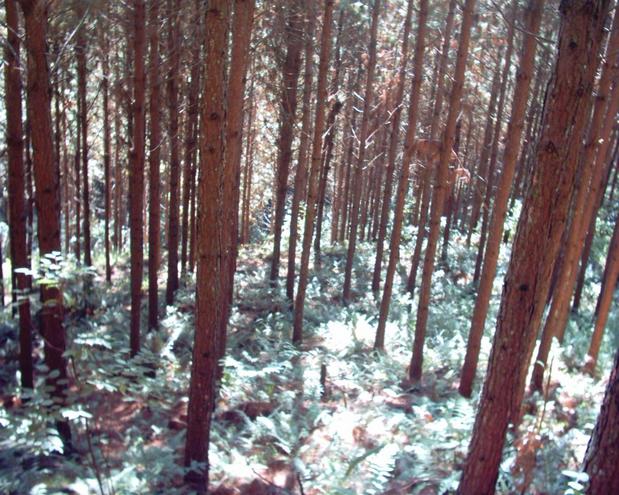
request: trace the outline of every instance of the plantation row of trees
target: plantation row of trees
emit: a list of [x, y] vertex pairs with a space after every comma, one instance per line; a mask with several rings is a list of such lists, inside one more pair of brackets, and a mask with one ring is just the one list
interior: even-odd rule
[[[291, 341], [308, 351], [305, 311], [311, 277], [322, 269], [325, 245], [344, 245], [342, 305], [354, 302], [367, 278], [357, 264], [359, 246], [372, 246], [375, 262], [370, 281], [376, 304], [375, 352], [384, 352], [390, 305], [400, 282], [414, 300], [414, 341], [407, 379], [409, 384], [422, 380], [424, 347], [432, 309], [434, 273], [470, 283], [477, 293], [458, 387], [462, 397], [473, 396], [484, 328], [493, 327], [493, 341], [459, 493], [494, 493], [507, 432], [520, 424], [531, 363], [530, 392], [543, 392], [553, 339], [563, 342], [570, 316], [579, 312], [598, 224], [614, 219], [612, 235], [603, 235], [607, 256], [584, 369], [594, 375], [619, 275], [619, 217], [616, 200], [619, 93], [619, 15], [611, 0], [511, 0], [508, 5], [465, 0], [388, 2], [209, 0], [133, 0], [127, 3], [88, 1], [5, 0], [6, 43], [4, 79], [8, 208], [12, 295], [18, 309], [21, 387], [35, 387], [33, 329], [43, 336], [46, 377], [56, 406], [63, 406], [74, 375], [68, 369], [62, 286], [54, 280], [39, 280], [41, 308], [35, 318], [30, 307], [32, 266], [48, 269], [62, 257], [72, 257], [95, 274], [100, 261], [107, 285], [123, 276], [122, 255], [128, 237], [130, 289], [129, 356], [139, 356], [146, 332], [158, 329], [163, 310], [158, 291], [165, 286], [165, 305], [174, 305], [177, 291], [195, 271], [195, 319], [184, 461], [187, 481], [203, 487], [208, 483], [209, 432], [223, 370], [228, 324], [235, 297], [234, 282], [239, 246], [271, 237], [269, 280], [274, 290], [284, 290], [289, 304], [277, 311], [292, 312]], [[618, 354], [612, 369], [604, 403], [584, 461], [591, 493], [619, 493]], [[512, 246], [496, 321], [487, 319], [502, 245]], [[448, 257], [448, 246], [461, 240], [476, 256], [472, 274]], [[72, 444], [70, 422], [57, 415], [56, 427], [67, 448]], [[507, 216], [518, 214], [517, 228], [506, 227]], [[411, 254], [399, 249], [413, 234]], [[92, 291], [92, 275], [85, 280], [84, 293]]]

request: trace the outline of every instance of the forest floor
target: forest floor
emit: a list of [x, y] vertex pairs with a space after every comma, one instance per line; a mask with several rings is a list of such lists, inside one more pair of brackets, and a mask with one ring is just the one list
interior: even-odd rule
[[[462, 399], [457, 391], [459, 371], [464, 354], [474, 296], [467, 273], [471, 273], [475, 253], [456, 236], [449, 251], [449, 267], [442, 265], [435, 272], [422, 381], [413, 386], [404, 381], [412, 347], [416, 302], [401, 290], [405, 272], [397, 276], [384, 354], [372, 352], [378, 304], [369, 290], [374, 245], [362, 242], [357, 259], [354, 303], [344, 307], [340, 300], [346, 251], [340, 246], [323, 248], [322, 269], [311, 276], [307, 295], [304, 344], [298, 349], [289, 344], [293, 317], [281, 288], [270, 288], [267, 279], [270, 240], [241, 249], [236, 284], [235, 304], [229, 327], [228, 350], [211, 436], [210, 471], [212, 494], [451, 494], [456, 488], [472, 429], [502, 281], [497, 280], [473, 400]], [[41, 385], [26, 402], [18, 398], [15, 332], [9, 309], [4, 314], [1, 385], [4, 406], [0, 413], [0, 493], [76, 493], [81, 494], [188, 493], [182, 482], [185, 469], [179, 465], [184, 443], [188, 381], [193, 333], [193, 283], [190, 279], [178, 293], [176, 305], [166, 307], [160, 330], [144, 336], [142, 352], [133, 360], [128, 359], [128, 288], [125, 263], [121, 258], [111, 289], [97, 276], [90, 302], [94, 310], [84, 311], [83, 272], [67, 264], [60, 274], [68, 307], [69, 358], [72, 381], [69, 403], [61, 412], [73, 425], [75, 455], [57, 455], [63, 448], [50, 419], [50, 401]], [[604, 380], [590, 378], [579, 371], [589, 335], [590, 313], [571, 320], [565, 348], [554, 348], [545, 394], [527, 398], [527, 411], [519, 428], [509, 433], [497, 488], [498, 493], [578, 493], [579, 468], [603, 396]], [[608, 366], [611, 343], [607, 340], [600, 363]], [[39, 351], [36, 358], [39, 381], [45, 372]], [[585, 295], [590, 307], [595, 299], [595, 283]], [[506, 259], [503, 252], [499, 274], [504, 274]]]

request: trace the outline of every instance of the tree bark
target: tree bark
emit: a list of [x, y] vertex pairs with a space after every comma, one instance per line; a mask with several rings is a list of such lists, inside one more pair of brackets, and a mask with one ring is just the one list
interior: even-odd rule
[[30, 277], [19, 269], [30, 269], [26, 246], [26, 227], [27, 223], [25, 203], [24, 147], [22, 121], [22, 93], [19, 28], [19, 20], [16, 2], [12, 0], [5, 0], [7, 31], [7, 44], [5, 48], [5, 80], [6, 132], [8, 163], [9, 234], [10, 242], [10, 254], [15, 285], [13, 289], [13, 299], [17, 301], [19, 314], [19, 358], [22, 387], [32, 389], [34, 385], [34, 378], [32, 352], [32, 326], [29, 297], [30, 285]]
[[[423, 82], [423, 66], [427, 26], [426, 25], [428, 13], [428, 0], [420, 0], [416, 42], [414, 58], [414, 76], [412, 82], [407, 128], [404, 145], [404, 156], [397, 190], [392, 233], [390, 243], [390, 251], [380, 308], [379, 320], [374, 345], [375, 349], [384, 349], [385, 330], [393, 287], [395, 272], [399, 259], [399, 253], [405, 201], [407, 196], [411, 162], [413, 156], [421, 90]], [[409, 10], [414, 1], [409, 0]]]
[[292, 143], [294, 135], [294, 127], [297, 103], [297, 84], [301, 61], [301, 51], [303, 46], [302, 31], [302, 17], [297, 5], [293, 4], [287, 10], [285, 31], [286, 55], [283, 68], [281, 91], [280, 112], [279, 117], [281, 124], [278, 146], [278, 157], [276, 179], [275, 214], [274, 219], [274, 245], [269, 278], [272, 285], [276, 284], [279, 274], [282, 229], [285, 212], [286, 193], [287, 189], [290, 164], [292, 156]]
[[321, 47], [318, 77], [315, 124], [312, 145], [310, 173], [308, 183], [307, 211], [306, 211], [302, 252], [298, 286], [294, 307], [294, 319], [292, 340], [294, 344], [300, 344], [303, 339], [303, 316], [306, 292], [308, 281], [308, 273], [310, 254], [314, 229], [314, 223], [316, 212], [322, 150], [323, 133], [325, 122], [325, 113], [327, 98], [327, 77], [331, 48], [331, 34], [334, 4], [334, 0], [325, 0], [323, 17], [322, 22]]
[[85, 24], [84, 20], [87, 15], [82, 4], [78, 2], [77, 16], [78, 20], [81, 24], [77, 32], [76, 45], [77, 72], [78, 74], [79, 128], [78, 132], [81, 136], [81, 145], [79, 161], [81, 166], [82, 197], [83, 213], [83, 239], [84, 243], [83, 248], [84, 264], [87, 268], [92, 265], [91, 244], [90, 213], [90, 196], [88, 162], [88, 155], [89, 151], [88, 142], [88, 113], [87, 90], [87, 64], [86, 60], [87, 52], [87, 43], [85, 37]]
[[160, 225], [161, 215], [160, 210], [161, 206], [160, 191], [160, 158], [161, 136], [160, 109], [160, 96], [161, 84], [159, 76], [160, 64], [159, 15], [159, 0], [151, 0], [149, 18], [149, 39], [150, 49], [149, 72], [150, 99], [149, 103], [150, 121], [149, 154], [149, 193], [150, 203], [149, 207], [148, 264], [148, 330], [157, 330], [159, 322], [158, 307], [158, 273], [160, 265]]
[[609, 2], [605, 0], [563, 0], [560, 7], [562, 22], [559, 40], [559, 53], [543, 127], [543, 132], [537, 150], [531, 185], [524, 203], [504, 284], [496, 331], [473, 434], [458, 493], [494, 494], [505, 436], [509, 422], [517, 421], [525, 388], [526, 374], [535, 342], [535, 335], [541, 318], [548, 289], [551, 270], [558, 253], [559, 243], [566, 223], [570, 200], [577, 176], [577, 159], [590, 107], [604, 21]]
[[305, 7], [306, 11], [306, 26], [304, 52], [304, 72], [302, 104], [302, 123], [295, 177], [291, 211], [286, 286], [287, 298], [291, 303], [294, 299], [294, 292], [296, 253], [297, 242], [299, 237], [298, 230], [300, 203], [306, 199], [306, 187], [308, 172], [308, 151], [311, 129], [311, 103], [312, 93], [314, 41], [314, 0], [308, 0]]
[[377, 247], [372, 282], [372, 290], [376, 295], [380, 288], [380, 283], [384, 249], [384, 245], [389, 217], [393, 187], [393, 179], [398, 148], [402, 106], [408, 60], [409, 42], [412, 20], [413, 3], [409, 1], [404, 26], [402, 42], [402, 50], [395, 97], [391, 118], [390, 138], [387, 160], [386, 180], [378, 230]]
[[601, 409], [585, 455], [584, 470], [589, 476], [589, 482], [586, 493], [591, 495], [619, 493], [619, 471], [617, 467], [619, 463], [619, 350], [616, 354], [614, 365], [610, 375]]
[[[35, 203], [38, 215], [37, 229], [40, 257], [54, 257], [61, 251], [60, 205], [58, 175], [58, 163], [54, 161], [51, 120], [49, 74], [46, 56], [47, 2], [40, 0], [19, 0], [24, 14], [26, 33], [26, 46], [28, 53], [27, 110], [30, 123], [33, 154], [33, 172], [36, 190]], [[46, 380], [57, 405], [65, 404], [67, 385], [66, 360], [64, 356], [66, 345], [63, 323], [63, 298], [58, 282], [42, 285], [41, 292], [41, 332], [44, 338], [45, 363], [50, 371], [56, 375]], [[71, 431], [67, 420], [57, 420], [56, 424], [58, 431], [66, 446], [71, 444]]]
[[503, 157], [503, 168], [494, 204], [489, 236], [476, 300], [471, 323], [465, 359], [460, 377], [459, 392], [465, 397], [471, 396], [479, 356], [480, 346], [488, 310], [497, 264], [510, 190], [519, 152], [531, 80], [533, 75], [536, 47], [536, 35], [539, 30], [545, 0], [529, 0], [525, 13], [526, 31], [524, 36], [519, 68], [516, 77], [516, 85], [512, 105], [511, 115]]
[[363, 182], [363, 172], [365, 164], [365, 156], [367, 144], [369, 119], [374, 95], [374, 76], [376, 65], [376, 54], [377, 36], [380, 8], [380, 0], [374, 0], [370, 33], [370, 40], [368, 48], [369, 53], [366, 83], [364, 93], [364, 102], [363, 113], [359, 138], [359, 152], [354, 172], [352, 189], [353, 195], [350, 216], [350, 233], [348, 245], [342, 298], [344, 303], [348, 303], [351, 295], [353, 262], [356, 249], [360, 205]]
[[588, 373], [594, 374], [605, 328], [608, 318], [619, 275], [619, 217], [616, 221], [612, 238], [609, 246], [606, 263], [606, 273], [605, 282], [602, 287], [598, 302], [598, 312], [590, 344], [585, 363], [585, 369]]
[[171, 305], [174, 301], [174, 295], [179, 286], [178, 262], [179, 234], [179, 208], [180, 170], [179, 147], [180, 140], [178, 118], [179, 111], [178, 106], [178, 76], [180, 68], [180, 33], [179, 20], [180, 0], [168, 0], [168, 39], [169, 69], [167, 81], [167, 90], [169, 119], [170, 167], [168, 227], [168, 263], [166, 293], [166, 304]]
[[420, 291], [415, 330], [415, 336], [411, 361], [409, 371], [409, 378], [413, 381], [420, 380], [422, 373], [423, 350], [429, 310], [432, 276], [434, 269], [434, 260], [440, 227], [440, 221], [446, 192], [448, 185], [448, 167], [453, 147], [456, 123], [460, 110], [461, 99], [464, 83], [464, 77], [475, 4], [475, 0], [467, 0], [463, 8], [463, 14], [460, 37], [453, 83], [450, 98], [450, 106], [440, 151], [440, 160], [437, 164], [437, 179], [433, 194], [430, 216], [430, 227], [424, 260], [422, 280]]
[[145, 115], [144, 111], [145, 93], [145, 69], [144, 65], [145, 51], [145, 0], [133, 0], [134, 27], [133, 56], [134, 60], [133, 89], [133, 101], [132, 146], [130, 155], [129, 193], [130, 201], [130, 260], [131, 264], [130, 273], [131, 309], [130, 332], [130, 349], [132, 358], [140, 351], [140, 326], [143, 268], [143, 224], [144, 194], [144, 159], [145, 137]]
[[230, 178], [225, 176], [226, 122], [226, 57], [228, 46], [229, 2], [222, 0], [210, 0], [206, 16], [206, 72], [200, 129], [200, 160], [198, 186], [197, 253], [197, 269], [195, 331], [189, 392], [188, 421], [184, 461], [188, 467], [197, 462], [202, 465], [190, 471], [186, 478], [199, 484], [201, 488], [208, 488], [208, 453], [211, 419], [214, 403], [220, 332], [225, 296], [222, 285], [225, 267], [225, 255], [224, 230], [231, 227], [225, 224], [225, 214], [224, 181]]
[[[564, 255], [558, 275], [550, 309], [545, 322], [531, 379], [531, 391], [542, 391], [545, 365], [555, 336], [562, 341], [569, 314], [569, 304], [578, 275], [577, 267], [586, 235], [586, 231], [594, 212], [595, 201], [590, 198], [598, 198], [598, 193], [602, 188], [605, 175], [604, 170], [612, 129], [619, 106], [619, 16], [615, 13], [607, 54], [598, 86], [593, 114], [589, 127], [589, 135], [581, 157], [581, 172], [572, 209], [572, 218], [566, 241], [563, 245]], [[614, 82], [614, 88], [609, 96], [610, 83]]]

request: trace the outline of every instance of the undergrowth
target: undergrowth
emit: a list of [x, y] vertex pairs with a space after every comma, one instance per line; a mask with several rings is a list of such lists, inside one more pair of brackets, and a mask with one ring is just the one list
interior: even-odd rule
[[[439, 265], [435, 274], [422, 381], [414, 386], [404, 381], [412, 347], [416, 300], [403, 292], [404, 270], [397, 276], [384, 353], [372, 352], [378, 302], [369, 291], [374, 245], [362, 242], [357, 251], [355, 301], [347, 307], [340, 303], [345, 251], [341, 246], [323, 248], [322, 268], [309, 278], [304, 345], [296, 349], [290, 343], [292, 314], [282, 288], [274, 289], [266, 282], [270, 240], [241, 249], [236, 285], [237, 294], [229, 328], [228, 347], [211, 436], [210, 465], [211, 486], [242, 491], [254, 480], [279, 489], [277, 493], [340, 494], [452, 493], [456, 489], [474, 422], [479, 389], [491, 343], [490, 335], [499, 300], [501, 281], [497, 279], [482, 350], [477, 389], [473, 400], [462, 399], [457, 392], [458, 374], [463, 358], [475, 294], [467, 275], [473, 271], [474, 257], [456, 231], [449, 250], [448, 264]], [[4, 407], [0, 413], [0, 493], [166, 493], [186, 493], [181, 465], [193, 331], [193, 279], [187, 278], [174, 306], [164, 307], [160, 330], [144, 335], [142, 351], [135, 359], [128, 359], [128, 292], [125, 259], [119, 258], [112, 287], [96, 277], [90, 293], [83, 290], [84, 279], [94, 275], [65, 262], [53, 267], [62, 280], [67, 304], [68, 357], [72, 382], [66, 407], [54, 408], [43, 385], [47, 370], [42, 363], [40, 336], [36, 336], [37, 389], [28, 395], [18, 388], [16, 332], [9, 307], [3, 314], [2, 382]], [[605, 385], [579, 374], [577, 364], [587, 343], [590, 315], [571, 319], [566, 348], [554, 348], [546, 394], [527, 399], [528, 410], [519, 429], [509, 433], [497, 489], [498, 493], [577, 493], [582, 485], [578, 472]], [[75, 452], [65, 455], [53, 421], [61, 416], [71, 421]], [[502, 253], [498, 275], [504, 274], [507, 253]], [[594, 304], [590, 291], [585, 293], [586, 305]], [[600, 362], [608, 363], [609, 342]], [[409, 228], [404, 237], [409, 240], [415, 233]]]

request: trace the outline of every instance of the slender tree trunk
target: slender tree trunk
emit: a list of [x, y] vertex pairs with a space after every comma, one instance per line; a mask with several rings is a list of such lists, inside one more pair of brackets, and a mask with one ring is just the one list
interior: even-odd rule
[[306, 292], [308, 281], [308, 271], [316, 212], [322, 150], [323, 133], [325, 122], [325, 112], [328, 93], [327, 84], [327, 77], [331, 48], [331, 34], [334, 4], [334, 0], [324, 0], [324, 12], [322, 21], [321, 48], [319, 65], [316, 108], [316, 115], [312, 148], [310, 173], [308, 183], [308, 195], [300, 270], [298, 287], [294, 307], [294, 322], [292, 340], [294, 344], [301, 344], [303, 337], [303, 316]]
[[[40, 257], [52, 256], [61, 250], [60, 227], [60, 205], [58, 177], [58, 163], [54, 161], [52, 134], [50, 102], [49, 72], [46, 57], [47, 4], [42, 0], [19, 0], [24, 14], [26, 33], [26, 45], [28, 56], [27, 108], [30, 122], [33, 153], [33, 169], [36, 188], [37, 228]], [[66, 347], [63, 323], [63, 302], [62, 293], [58, 284], [49, 284], [41, 287], [41, 332], [44, 338], [45, 363], [50, 371], [47, 382], [57, 405], [64, 405], [68, 386], [66, 364], [64, 353]], [[66, 445], [70, 447], [71, 433], [69, 423], [65, 420], [57, 420], [56, 425], [59, 433]]]
[[376, 64], [376, 54], [377, 36], [380, 8], [380, 0], [374, 0], [370, 33], [370, 40], [368, 48], [369, 53], [366, 82], [364, 94], [364, 101], [363, 114], [359, 138], [359, 152], [353, 178], [352, 189], [353, 193], [350, 217], [350, 234], [347, 253], [343, 291], [342, 297], [345, 303], [349, 302], [351, 294], [353, 265], [356, 248], [360, 205], [363, 183], [363, 174], [368, 133], [368, 127], [374, 92], [374, 76]]
[[294, 135], [294, 127], [297, 103], [297, 84], [301, 60], [301, 51], [303, 47], [302, 30], [302, 16], [296, 5], [292, 4], [286, 16], [285, 38], [286, 46], [286, 58], [284, 62], [281, 91], [280, 114], [281, 125], [278, 146], [278, 156], [276, 182], [275, 211], [274, 222], [274, 245], [269, 278], [272, 285], [276, 284], [279, 274], [282, 229], [285, 212], [286, 195], [290, 164], [292, 156], [292, 143]]
[[[103, 120], [103, 142], [104, 180], [104, 238], [105, 260], [105, 277], [108, 284], [111, 283], [111, 277], [112, 273], [110, 255], [110, 225], [111, 203], [111, 146], [110, 123], [109, 81], [110, 76], [109, 59], [109, 37], [104, 28], [100, 31], [102, 50], [102, 57], [101, 62], [102, 66]], [[65, 200], [65, 206], [69, 203]]]
[[129, 190], [130, 204], [130, 257], [131, 265], [130, 269], [131, 303], [130, 342], [131, 357], [135, 356], [140, 351], [140, 331], [143, 266], [143, 220], [144, 198], [144, 159], [145, 137], [145, 115], [144, 111], [145, 95], [145, 0], [133, 0], [134, 25], [133, 56], [134, 60], [133, 89], [133, 127], [132, 145], [130, 156]]
[[530, 83], [533, 76], [536, 46], [536, 35], [539, 29], [545, 0], [529, 0], [525, 13], [526, 32], [524, 36], [519, 68], [517, 74], [510, 121], [507, 133], [507, 140], [503, 156], [503, 168], [494, 204], [489, 237], [474, 310], [472, 318], [464, 364], [461, 372], [459, 390], [464, 397], [470, 397], [477, 367], [481, 342], [489, 305], [497, 264], [510, 190], [520, 149], [520, 142], [523, 131]]
[[[337, 115], [341, 109], [342, 105], [341, 101], [335, 100], [332, 105], [327, 118], [327, 129], [323, 151], [323, 157], [318, 196], [318, 204], [316, 224], [316, 234], [314, 240], [314, 265], [317, 271], [321, 265], [321, 250], [322, 228], [326, 197], [328, 178], [331, 167], [336, 129], [335, 128]], [[332, 94], [338, 94], [336, 89]]]
[[5, 98], [7, 125], [6, 131], [8, 163], [9, 234], [10, 238], [10, 253], [14, 281], [13, 298], [18, 303], [19, 313], [19, 358], [22, 387], [32, 389], [34, 385], [32, 350], [32, 327], [29, 296], [30, 284], [30, 277], [18, 269], [30, 269], [26, 246], [26, 227], [27, 223], [25, 203], [24, 147], [22, 121], [22, 94], [19, 29], [19, 20], [16, 1], [12, 0], [5, 0], [7, 31], [7, 44], [5, 48]]
[[82, 196], [81, 177], [81, 145], [82, 134], [80, 125], [81, 105], [81, 98], [78, 97], [77, 105], [76, 130], [76, 142], [74, 159], [75, 193], [74, 197], [76, 214], [75, 219], [75, 242], [74, 251], [77, 264], [81, 263], [81, 251], [82, 223], [81, 210], [83, 195]]
[[[83, 219], [83, 236], [84, 244], [83, 248], [84, 260], [84, 265], [88, 267], [92, 265], [91, 244], [90, 213], [90, 197], [88, 163], [88, 113], [87, 90], [87, 64], [86, 60], [87, 52], [87, 45], [85, 37], [85, 23], [82, 23], [77, 33], [76, 45], [77, 73], [78, 71], [79, 129], [77, 132], [81, 134], [81, 143], [80, 156], [78, 160], [81, 164]], [[79, 6], [77, 12], [80, 23], [86, 15], [83, 6], [78, 2]]]
[[[410, 171], [410, 166], [413, 156], [421, 90], [423, 82], [423, 67], [428, 10], [428, 0], [420, 0], [415, 52], [414, 59], [414, 70], [409, 107], [408, 124], [404, 145], [404, 156], [397, 190], [392, 233], [390, 243], [390, 252], [380, 309], [379, 321], [374, 344], [374, 349], [384, 349], [385, 330], [393, 287], [393, 282], [397, 265], [399, 260], [399, 253], [405, 201], [407, 196]], [[414, 1], [409, 0], [409, 11]]]
[[[234, 278], [238, 249], [238, 228], [240, 177], [242, 150], [242, 136], [245, 95], [245, 85], [249, 56], [249, 48], [252, 30], [255, 5], [254, 0], [235, 0], [235, 9], [232, 28], [232, 40], [230, 71], [227, 95], [228, 100], [226, 130], [226, 161], [224, 173], [224, 211], [226, 218], [224, 233], [225, 251], [224, 278], [222, 282], [223, 298], [222, 320], [220, 329], [219, 348], [219, 359], [224, 358], [226, 342], [226, 329], [233, 298]], [[218, 379], [223, 371], [220, 365]]]
[[[478, 250], [473, 279], [476, 284], [479, 280], [488, 230], [488, 225], [494, 188], [498, 151], [498, 147], [501, 136], [503, 125], [503, 113], [505, 102], [506, 91], [511, 72], [511, 65], [513, 50], [515, 29], [513, 24], [510, 24], [508, 32], [508, 44], [505, 56], [505, 61], [502, 75], [501, 76], [501, 86], [499, 92], [499, 97], [490, 154], [490, 160], [483, 203], [482, 220]], [[517, 5], [517, 0], [514, 0], [511, 7], [511, 15], [512, 19], [516, 19]]]
[[[314, 41], [314, 0], [308, 0], [306, 4], [306, 25], [304, 55], [304, 71], [302, 111], [302, 123], [293, 194], [291, 210], [286, 286], [287, 299], [292, 302], [294, 298], [295, 269], [300, 203], [306, 199], [306, 187], [308, 172], [308, 149], [310, 140], [311, 124], [311, 103], [312, 93]], [[247, 220], [249, 224], [249, 214]]]
[[469, 229], [467, 236], [467, 246], [470, 246], [472, 234], [476, 227], [479, 220], [483, 198], [485, 197], [485, 191], [487, 187], [488, 169], [488, 161], [492, 145], [493, 131], [493, 126], [496, 110], [497, 100], [501, 81], [500, 76], [501, 58], [502, 50], [499, 50], [490, 97], [486, 123], [485, 126], [483, 143], [477, 172], [473, 177], [472, 187], [473, 191], [472, 205]]
[[574, 294], [574, 299], [572, 307], [572, 312], [577, 313], [579, 308], [585, 281], [585, 277], [596, 228], [596, 220], [599, 209], [602, 203], [612, 170], [612, 166], [619, 153], [619, 139], [615, 135], [614, 142], [614, 150], [606, 166], [606, 177], [605, 182], [606, 186], [601, 188], [598, 192], [598, 196], [596, 199], [594, 209], [590, 219], [580, 261], [580, 266]]
[[609, 379], [601, 409], [585, 455], [584, 470], [589, 476], [589, 482], [586, 493], [590, 495], [619, 493], [619, 471], [617, 467], [619, 463], [619, 427], [619, 350], [615, 357], [615, 361]]
[[254, 74], [252, 74], [251, 82], [249, 91], [248, 106], [247, 131], [245, 157], [245, 164], [243, 178], [241, 224], [241, 244], [247, 244], [251, 241], [249, 233], [250, 225], [250, 209], [251, 187], [253, 171], [253, 156], [255, 136], [254, 122], [255, 108], [254, 90], [255, 78]]
[[606, 264], [606, 273], [605, 282], [602, 287], [598, 302], [598, 311], [592, 336], [585, 364], [585, 370], [593, 375], [595, 370], [605, 328], [608, 318], [619, 275], [619, 217], [616, 222], [612, 238], [609, 246]]
[[434, 260], [440, 228], [440, 223], [448, 179], [448, 167], [454, 142], [456, 122], [460, 111], [461, 96], [463, 91], [464, 77], [475, 4], [475, 0], [467, 0], [463, 8], [463, 16], [453, 84], [450, 99], [450, 106], [440, 152], [440, 160], [437, 164], [437, 179], [433, 194], [430, 216], [430, 230], [425, 254], [416, 323], [413, 350], [409, 371], [409, 378], [413, 381], [420, 380], [422, 373], [423, 351], [429, 310], [432, 276], [434, 269]]
[[174, 295], [179, 286], [178, 263], [179, 231], [179, 205], [180, 171], [179, 148], [180, 140], [178, 118], [178, 76], [180, 68], [180, 31], [179, 22], [180, 0], [168, 0], [168, 39], [169, 67], [167, 82], [167, 91], [169, 118], [170, 168], [169, 192], [168, 231], [168, 263], [166, 293], [166, 304], [171, 305], [174, 301]]
[[202, 463], [202, 467], [192, 469], [187, 476], [188, 480], [199, 483], [199, 488], [208, 489], [208, 453], [211, 419], [214, 403], [220, 332], [225, 296], [222, 285], [225, 274], [224, 230], [231, 227], [225, 224], [224, 200], [226, 110], [225, 93], [227, 40], [230, 15], [228, 2], [224, 0], [210, 0], [206, 16], [206, 73], [200, 134], [200, 166], [198, 190], [197, 254], [197, 269], [195, 331], [189, 394], [188, 419], [184, 461], [188, 467], [195, 463]]
[[[197, 150], [198, 108], [198, 100], [200, 84], [201, 62], [201, 43], [194, 43], [190, 57], [191, 63], [190, 80], [187, 86], [188, 90], [187, 101], [187, 115], [185, 129], [185, 156], [183, 174], [183, 186], [181, 232], [181, 275], [185, 274], [187, 267], [188, 257], [191, 189], [195, 187], [195, 173]], [[202, 16], [200, 0], [195, 1], [195, 14], [197, 20]], [[197, 39], [202, 39], [201, 30], [198, 23], [194, 23], [194, 34]]]
[[158, 329], [158, 273], [160, 265], [160, 222], [161, 218], [160, 209], [161, 200], [160, 195], [160, 160], [161, 132], [160, 113], [161, 83], [159, 77], [160, 64], [159, 15], [159, 0], [151, 0], [149, 18], [149, 39], [150, 49], [149, 72], [150, 99], [149, 103], [150, 121], [149, 156], [149, 193], [150, 203], [149, 207], [148, 264], [148, 330], [154, 330]]
[[535, 342], [535, 336], [543, 311], [550, 280], [550, 272], [558, 254], [559, 244], [567, 218], [570, 199], [577, 177], [577, 159], [590, 109], [594, 78], [598, 60], [604, 21], [609, 2], [605, 0], [562, 0], [560, 8], [562, 22], [559, 41], [559, 53], [541, 138], [538, 145], [531, 186], [524, 204], [512, 250], [512, 255], [504, 283], [495, 336], [472, 438], [458, 493], [494, 494], [507, 426], [518, 419], [525, 386], [526, 375]]
[[[413, 293], [416, 284], [416, 280], [423, 244], [426, 234], [427, 213], [430, 202], [431, 190], [431, 183], [434, 173], [434, 163], [426, 163], [420, 175], [419, 194], [417, 198], [415, 210], [413, 216], [417, 229], [417, 237], [411, 261], [411, 267], [408, 278], [406, 288], [408, 292]], [[445, 30], [438, 69], [435, 94], [430, 132], [430, 141], [434, 140], [438, 131], [441, 119], [443, 102], [445, 76], [449, 59], [449, 52], [455, 12], [455, 0], [450, 0], [448, 13], [445, 24]]]

